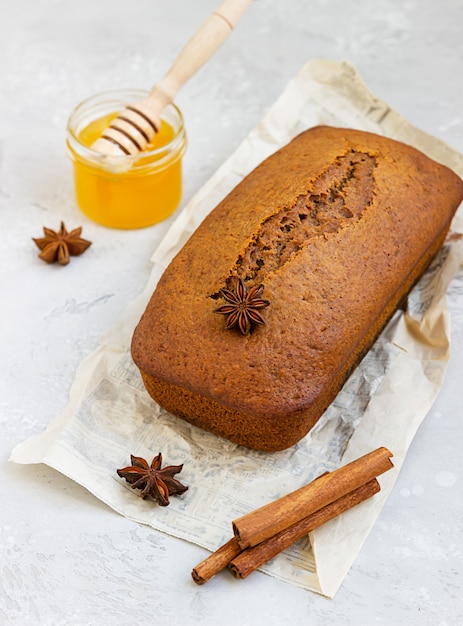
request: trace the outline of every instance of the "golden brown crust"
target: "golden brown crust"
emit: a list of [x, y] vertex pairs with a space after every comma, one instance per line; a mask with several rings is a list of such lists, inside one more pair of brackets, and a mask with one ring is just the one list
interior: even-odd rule
[[[442, 243], [454, 213], [463, 197], [463, 183], [453, 172], [406, 145], [372, 134], [352, 130], [318, 127], [305, 132], [260, 165], [230, 193], [204, 221], [166, 270], [135, 332], [131, 350], [149, 393], [165, 408], [195, 424], [248, 447], [273, 451], [291, 446], [307, 433], [336, 395], [351, 370], [357, 365], [407, 292], [417, 280]], [[264, 283], [264, 296], [272, 304], [262, 312], [266, 323], [245, 337], [234, 330], [224, 331], [224, 318], [212, 312], [222, 302], [217, 294], [231, 276], [241, 276], [250, 285]]]

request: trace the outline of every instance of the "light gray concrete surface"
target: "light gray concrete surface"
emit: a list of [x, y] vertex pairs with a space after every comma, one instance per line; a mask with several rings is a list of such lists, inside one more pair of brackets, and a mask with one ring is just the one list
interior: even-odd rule
[[[203, 587], [194, 586], [189, 577], [190, 568], [205, 556], [205, 550], [135, 524], [115, 514], [78, 485], [45, 466], [16, 466], [7, 462], [12, 446], [43, 429], [65, 406], [78, 363], [96, 347], [103, 332], [121, 317], [128, 303], [142, 290], [150, 271], [149, 257], [170, 222], [134, 232], [105, 229], [84, 218], [74, 203], [70, 165], [64, 150], [64, 127], [70, 111], [80, 100], [103, 90], [120, 87], [147, 88], [162, 75], [183, 44], [217, 4], [211, 0], [131, 0], [21, 0], [0, 3], [0, 282], [0, 623], [6, 625], [217, 625], [419, 625], [446, 626], [462, 624], [462, 451], [463, 309], [452, 309], [452, 355], [442, 393], [417, 434], [394, 491], [335, 599], [331, 601], [258, 573], [243, 582], [224, 575]], [[184, 161], [184, 205], [259, 121], [290, 79], [309, 58], [341, 59], [355, 64], [370, 89], [421, 128], [463, 151], [463, 0], [310, 0], [256, 0], [229, 40], [212, 61], [183, 90], [177, 100], [186, 118], [190, 145]], [[40, 236], [42, 226], [58, 227], [61, 218], [70, 226], [81, 224], [94, 245], [87, 254], [65, 268], [41, 264], [30, 238]]]

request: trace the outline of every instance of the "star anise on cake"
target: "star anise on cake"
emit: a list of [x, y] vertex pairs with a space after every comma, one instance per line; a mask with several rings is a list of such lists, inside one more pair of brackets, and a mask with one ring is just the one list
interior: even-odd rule
[[145, 459], [131, 455], [131, 461], [132, 465], [121, 469], [117, 469], [117, 474], [131, 485], [133, 489], [142, 489], [141, 495], [143, 499], [150, 497], [157, 501], [161, 506], [165, 506], [169, 505], [169, 496], [174, 495], [180, 495], [188, 490], [188, 486], [184, 485], [173, 477], [182, 470], [183, 465], [172, 465], [161, 468], [162, 464], [162, 454], [160, 453], [152, 460], [151, 467]]
[[91, 245], [90, 241], [84, 239], [80, 237], [82, 230], [81, 226], [68, 232], [62, 221], [58, 231], [43, 227], [45, 237], [32, 239], [41, 251], [38, 257], [48, 263], [53, 263], [56, 261], [62, 265], [68, 264], [70, 260], [70, 256], [79, 256]]
[[225, 299], [227, 303], [214, 310], [214, 312], [227, 315], [227, 321], [225, 327], [227, 330], [237, 326], [243, 335], [250, 334], [253, 324], [264, 324], [265, 322], [259, 311], [269, 306], [270, 302], [261, 297], [264, 289], [264, 285], [260, 284], [248, 289], [244, 282], [241, 278], [236, 278], [233, 289], [223, 288], [219, 291], [219, 295]]

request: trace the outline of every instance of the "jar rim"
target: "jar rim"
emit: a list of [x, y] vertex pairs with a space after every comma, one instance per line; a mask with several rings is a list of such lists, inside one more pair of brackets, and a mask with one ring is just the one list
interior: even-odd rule
[[[161, 115], [161, 119], [169, 123], [175, 122], [173, 138], [167, 143], [152, 150], [148, 150], [132, 155], [106, 155], [82, 143], [78, 136], [79, 132], [98, 117], [98, 114], [91, 116], [91, 110], [101, 107], [100, 116], [120, 110], [130, 102], [145, 99], [149, 94], [148, 90], [129, 88], [121, 88], [100, 92], [89, 97], [78, 103], [69, 116], [66, 125], [66, 132], [68, 148], [77, 156], [85, 160], [90, 164], [96, 165], [109, 171], [118, 171], [121, 167], [133, 170], [144, 169], [148, 167], [161, 167], [163, 163], [171, 163], [173, 156], [183, 157], [186, 147], [186, 137], [184, 120], [182, 112], [175, 103], [167, 104]], [[140, 159], [144, 162], [137, 164]]]

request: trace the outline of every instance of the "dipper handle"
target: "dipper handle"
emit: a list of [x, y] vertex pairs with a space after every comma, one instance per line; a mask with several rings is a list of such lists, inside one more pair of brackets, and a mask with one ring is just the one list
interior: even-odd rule
[[92, 147], [104, 154], [122, 154], [131, 155], [143, 151], [159, 129], [161, 122], [161, 114], [166, 105], [172, 102], [181, 87], [207, 62], [226, 39], [253, 0], [225, 0], [208, 18], [182, 49], [169, 70], [161, 80], [155, 84], [146, 98], [124, 109]]

